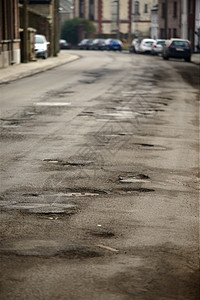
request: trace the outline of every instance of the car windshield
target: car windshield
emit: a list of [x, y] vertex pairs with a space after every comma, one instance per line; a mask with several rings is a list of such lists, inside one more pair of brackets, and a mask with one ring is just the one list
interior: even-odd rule
[[189, 45], [187, 41], [174, 41], [173, 44], [174, 46], [183, 47], [189, 47]]
[[162, 45], [166, 44], [165, 43], [165, 41], [158, 41], [157, 44]]
[[39, 44], [43, 44], [45, 41], [44, 37], [40, 36], [36, 36], [35, 38], [35, 42]]
[[150, 41], [146, 41], [145, 44], [150, 45], [152, 45], [154, 43]]

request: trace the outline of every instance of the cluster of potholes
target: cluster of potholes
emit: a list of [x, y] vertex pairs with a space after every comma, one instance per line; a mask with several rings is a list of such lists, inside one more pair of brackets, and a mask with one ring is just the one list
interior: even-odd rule
[[[51, 91], [47, 93], [44, 97], [44, 99], [39, 99], [43, 101], [44, 102], [37, 102], [32, 106], [28, 107], [26, 111], [22, 113], [19, 117], [15, 118], [1, 118], [0, 121], [1, 121], [0, 128], [3, 130], [13, 130], [19, 128], [25, 124], [26, 124], [27, 127], [27, 122], [31, 122], [29, 121], [35, 116], [47, 113], [50, 114], [59, 114], [63, 113], [64, 106], [68, 109], [68, 107], [72, 104], [68, 102], [59, 102], [56, 100], [69, 96], [74, 93], [74, 91], [67, 89], [68, 90], [56, 91]], [[50, 98], [55, 99], [55, 102], [46, 102], [46, 99], [52, 99]]]
[[109, 197], [113, 195], [130, 195], [136, 193], [141, 193], [154, 192], [155, 190], [147, 187], [143, 187], [143, 184], [150, 183], [150, 179], [148, 175], [142, 174], [130, 174], [130, 173], [118, 177], [117, 183], [117, 187], [110, 190], [106, 190], [87, 188], [68, 188], [60, 190], [45, 192], [41, 191], [41, 192], [30, 191], [22, 193], [20, 192], [7, 192], [1, 196], [0, 201], [0, 208], [3, 210], [15, 210], [23, 214], [33, 214], [42, 217], [53, 219], [58, 218], [56, 217], [62, 218], [67, 216], [71, 216], [79, 212], [80, 208], [79, 207], [80, 201], [76, 202], [79, 200], [90, 199], [98, 197]]
[[85, 84], [92, 84], [94, 83], [99, 79], [104, 76], [108, 73], [108, 70], [104, 69], [98, 69], [100, 70], [90, 71], [86, 71], [83, 73], [84, 77], [83, 79], [79, 80], [80, 83]]

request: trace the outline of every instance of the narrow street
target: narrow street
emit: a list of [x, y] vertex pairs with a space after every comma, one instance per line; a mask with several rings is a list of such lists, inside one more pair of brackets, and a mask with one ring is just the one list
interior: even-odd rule
[[1, 240], [0, 244], [1, 262], [1, 299], [84, 300], [199, 300], [199, 197], [198, 189], [199, 149], [198, 145], [199, 129], [199, 69], [197, 65], [175, 60], [163, 61], [161, 57], [156, 57], [126, 53], [70, 50], [70, 53], [80, 55], [80, 59], [39, 74], [0, 85], [1, 125], [1, 193], [0, 197], [1, 219]]

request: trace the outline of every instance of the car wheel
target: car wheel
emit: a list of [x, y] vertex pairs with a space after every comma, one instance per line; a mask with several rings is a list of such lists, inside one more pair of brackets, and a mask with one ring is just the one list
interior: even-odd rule
[[186, 62], [191, 62], [191, 57], [188, 57], [184, 59]]
[[169, 57], [165, 56], [163, 56], [164, 61], [165, 60], [169, 60]]
[[47, 59], [47, 52], [45, 52], [43, 58], [43, 59]]

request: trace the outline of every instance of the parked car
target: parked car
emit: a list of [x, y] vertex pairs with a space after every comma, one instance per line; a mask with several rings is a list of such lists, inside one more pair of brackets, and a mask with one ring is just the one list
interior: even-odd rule
[[106, 38], [105, 43], [104, 49], [107, 50], [112, 50], [117, 51], [115, 50], [122, 51], [123, 44], [122, 41], [121, 41], [118, 39], [107, 39]]
[[139, 45], [138, 50], [136, 50], [136, 53], [151, 53], [152, 46], [155, 41], [154, 39], [142, 39]]
[[92, 41], [91, 39], [84, 39], [78, 44], [78, 48], [82, 50], [87, 50], [91, 49]]
[[191, 43], [189, 40], [181, 39], [169, 39], [171, 40], [167, 40], [163, 49], [162, 56], [164, 60], [168, 60], [170, 58], [176, 58], [183, 59], [188, 62], [192, 61], [191, 60], [191, 52], [192, 54], [191, 47]]
[[71, 44], [69, 44], [66, 40], [62, 39], [59, 40], [60, 49], [71, 49]]
[[36, 35], [35, 36], [35, 49], [36, 57], [43, 57], [41, 58], [46, 59], [48, 56], [48, 45], [51, 43], [47, 42], [47, 41], [45, 36], [43, 35], [38, 34]]
[[130, 47], [129, 50], [130, 53], [136, 53], [137, 48], [139, 44], [139, 39], [134, 39], [132, 42]]
[[103, 50], [104, 48], [105, 43], [105, 39], [94, 39], [92, 42], [91, 46], [89, 47], [93, 50]]
[[155, 40], [157, 41], [153, 42], [151, 52], [152, 55], [157, 55], [162, 54], [163, 48], [163, 47], [165, 44], [165, 40], [161, 39], [158, 39], [160, 40]]

